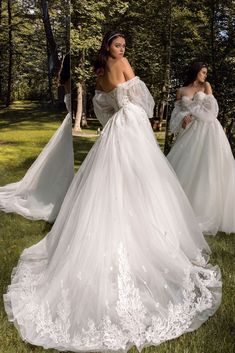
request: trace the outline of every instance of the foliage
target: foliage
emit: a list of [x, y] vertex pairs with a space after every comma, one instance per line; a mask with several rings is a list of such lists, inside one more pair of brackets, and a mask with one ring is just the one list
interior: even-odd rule
[[[73, 54], [73, 77], [76, 82], [83, 82], [86, 87], [87, 95], [92, 97], [94, 89], [94, 74], [91, 67], [101, 42], [102, 36], [108, 29], [118, 29], [125, 34], [127, 41], [127, 55], [136, 73], [145, 81], [154, 97], [157, 107], [168, 94], [168, 100], [170, 104], [169, 115], [172, 108], [172, 102], [175, 98], [176, 88], [183, 84], [185, 70], [192, 61], [198, 60], [206, 61], [209, 66], [209, 74], [208, 79], [211, 83], [220, 107], [220, 113], [219, 118], [227, 133], [230, 137], [230, 142], [235, 145], [233, 134], [233, 122], [235, 110], [235, 98], [234, 94], [235, 84], [235, 0], [200, 0], [196, 2], [191, 0], [163, 0], [155, 1], [151, 0], [109, 1], [90, 1], [72, 0], [71, 17], [72, 28], [71, 43]], [[90, 103], [87, 115], [90, 115]]]
[[[13, 86], [12, 95], [12, 100], [23, 99], [49, 99], [48, 84], [48, 72], [50, 68], [50, 61], [48, 64], [48, 58], [46, 37], [41, 15], [39, 0], [16, 0], [11, 2], [12, 14], [12, 24], [11, 26], [13, 38], [13, 56], [12, 60], [13, 72], [12, 82]], [[70, 21], [69, 0], [63, 1], [56, 0], [52, 2], [48, 1], [51, 24], [56, 41], [60, 57], [69, 50], [69, 33]], [[4, 102], [7, 93], [7, 89], [9, 57], [8, 33], [9, 29], [8, 23], [7, 0], [1, 1], [0, 42], [0, 74], [1, 78], [0, 93], [0, 101]], [[57, 87], [56, 80], [54, 83], [54, 91]]]

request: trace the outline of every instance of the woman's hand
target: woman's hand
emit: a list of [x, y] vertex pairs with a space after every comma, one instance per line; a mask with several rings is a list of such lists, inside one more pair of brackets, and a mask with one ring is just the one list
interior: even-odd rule
[[182, 123], [182, 128], [185, 129], [186, 128], [188, 124], [192, 122], [192, 115], [186, 115], [183, 120]]

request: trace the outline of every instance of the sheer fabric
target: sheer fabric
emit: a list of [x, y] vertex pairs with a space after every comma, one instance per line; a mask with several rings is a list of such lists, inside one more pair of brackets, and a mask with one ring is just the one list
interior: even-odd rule
[[220, 270], [208, 264], [209, 248], [199, 228], [189, 203], [175, 175], [157, 144], [148, 119], [153, 107], [153, 100], [145, 84], [136, 77], [108, 93], [96, 92], [94, 103], [97, 114], [105, 126], [100, 137], [94, 145], [74, 178], [67, 193], [59, 214], [49, 234], [39, 243], [23, 251], [17, 267], [13, 272], [12, 282], [4, 298], [5, 306], [10, 321], [14, 322], [24, 340], [43, 347], [76, 352], [126, 352], [135, 344], [139, 350], [150, 345], [156, 345], [199, 327], [219, 307], [221, 296]]
[[[229, 143], [222, 127], [217, 119], [218, 111], [218, 103], [213, 95], [207, 95], [202, 92], [195, 93], [194, 100], [187, 97], [183, 97], [177, 102], [172, 114], [170, 126], [173, 132], [180, 131], [176, 141], [167, 157], [173, 167], [184, 190], [194, 210], [201, 228], [205, 233], [212, 234], [216, 234], [220, 230], [228, 233], [235, 232], [235, 163]], [[180, 128], [185, 113], [193, 114], [193, 122], [184, 130]]]
[[26, 173], [21, 181], [0, 187], [0, 210], [7, 212], [14, 212], [19, 214], [26, 218], [37, 220], [41, 219], [49, 222], [53, 222], [59, 211], [65, 195], [74, 175], [74, 163], [71, 126], [71, 98], [69, 93], [65, 97], [66, 108], [70, 110], [61, 125]]

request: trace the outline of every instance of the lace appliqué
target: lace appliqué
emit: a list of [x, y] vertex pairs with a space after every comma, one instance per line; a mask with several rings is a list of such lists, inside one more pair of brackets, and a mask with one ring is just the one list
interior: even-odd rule
[[70, 336], [69, 331], [70, 325], [70, 321], [69, 319], [71, 311], [68, 295], [68, 290], [63, 289], [63, 282], [61, 282], [61, 302], [57, 305], [56, 316], [54, 322], [51, 314], [50, 307], [48, 302], [38, 305], [37, 312], [34, 319], [35, 324], [36, 328], [36, 332], [39, 333], [41, 337], [48, 336], [56, 343], [65, 344], [70, 342]]
[[52, 313], [48, 302], [43, 302], [36, 296], [36, 288], [41, 277], [33, 274], [27, 265], [18, 268], [15, 280], [19, 279], [20, 272], [25, 273], [20, 279], [20, 284], [17, 291], [20, 296], [20, 305], [22, 309], [22, 300], [25, 305], [22, 316], [18, 321], [21, 325], [28, 324], [29, 320], [35, 325], [35, 329], [40, 337], [40, 342], [50, 340], [50, 347], [67, 349], [72, 348], [84, 351], [95, 350], [109, 350], [113, 351], [120, 350], [126, 351], [127, 347], [134, 344], [139, 348], [152, 344], [157, 345], [165, 341], [176, 337], [188, 331], [195, 318], [200, 320], [200, 314], [208, 317], [215, 300], [210, 288], [222, 287], [216, 271], [193, 265], [186, 273], [183, 285], [181, 302], [176, 304], [169, 302], [164, 315], [159, 312], [157, 304], [155, 312], [149, 312], [143, 303], [140, 291], [133, 280], [126, 250], [121, 242], [118, 249], [118, 298], [115, 309], [116, 316], [114, 321], [107, 314], [97, 326], [93, 320], [88, 321], [87, 326], [71, 336], [70, 332], [71, 324], [71, 304], [69, 298], [69, 290], [64, 288], [61, 281], [61, 300], [56, 306]]

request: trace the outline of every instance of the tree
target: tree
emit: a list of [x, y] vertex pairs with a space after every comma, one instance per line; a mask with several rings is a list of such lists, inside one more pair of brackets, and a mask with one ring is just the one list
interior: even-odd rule
[[55, 41], [51, 25], [49, 13], [48, 8], [48, 4], [46, 0], [40, 0], [42, 17], [43, 22], [46, 36], [47, 51], [48, 65], [48, 82], [50, 98], [53, 103], [54, 101], [52, 86], [52, 79], [53, 75], [57, 74], [59, 70], [60, 66], [60, 61], [58, 55], [57, 45]]
[[7, 92], [6, 107], [8, 107], [9, 106], [11, 102], [12, 90], [12, 68], [13, 62], [12, 64], [13, 58], [13, 50], [12, 31], [12, 2], [13, 1], [9, 0], [7, 2], [8, 23], [8, 51], [9, 55], [8, 66], [8, 83]]
[[[211, 83], [213, 88], [214, 94], [218, 100], [220, 109], [219, 118], [228, 135], [230, 130], [230, 141], [232, 135], [231, 130], [234, 127], [232, 122], [234, 114], [235, 98], [233, 93], [235, 84], [235, 72], [234, 68], [235, 58], [234, 42], [235, 34], [235, 23], [234, 19], [235, 11], [235, 4], [234, 0], [230, 1], [214, 0], [200, 0], [196, 2], [189, 0], [183, 3], [179, 0], [173, 0], [172, 13], [172, 44], [171, 49], [172, 53], [171, 58], [171, 100], [170, 104], [172, 108], [175, 95], [176, 88], [183, 84], [185, 77], [184, 69], [193, 61], [205, 61], [209, 66], [209, 74], [208, 79]], [[167, 150], [169, 150], [173, 137], [167, 130], [166, 139]], [[170, 109], [168, 119], [170, 116], [171, 111]]]
[[[91, 111], [91, 102], [90, 98], [94, 90], [94, 82], [93, 63], [98, 51], [102, 37], [103, 31], [106, 31], [107, 21], [119, 11], [123, 12], [126, 7], [128, 6], [126, 1], [114, 0], [116, 1], [102, 1], [72, 0], [71, 3], [72, 7], [71, 16], [71, 37], [72, 73], [74, 84], [74, 90], [80, 94], [82, 94], [82, 100], [77, 98], [77, 102], [84, 105], [77, 110], [75, 125], [77, 129], [79, 125], [78, 119], [86, 124], [85, 105], [87, 113], [89, 115]], [[79, 90], [76, 89], [79, 84]]]
[[[83, 102], [86, 102], [88, 117], [92, 114], [91, 102], [90, 98], [94, 93], [94, 76], [92, 65], [104, 33], [110, 29], [117, 29], [124, 33], [127, 41], [127, 49], [126, 54], [137, 75], [143, 79], [149, 88], [156, 103], [156, 113], [160, 120], [167, 118], [168, 123], [175, 98], [176, 89], [183, 84], [185, 76], [185, 68], [194, 61], [205, 61], [209, 66], [209, 75], [208, 79], [212, 84], [215, 95], [219, 102], [220, 110], [219, 118], [227, 133], [231, 132], [233, 128], [231, 120], [234, 113], [235, 99], [234, 95], [235, 51], [235, 0], [200, 0], [196, 2], [192, 0], [161, 0], [157, 1], [151, 0], [128, 1], [72, 0], [71, 20], [72, 24], [71, 37], [72, 59], [72, 71], [75, 81], [81, 83], [83, 88], [86, 92], [83, 97]], [[166, 153], [169, 150], [173, 136], [167, 130]]]
[[[1, 79], [0, 92], [0, 100], [6, 104], [6, 99], [8, 91], [8, 82], [10, 82], [9, 71], [9, 65], [11, 62], [11, 99], [41, 99], [49, 100], [51, 95], [55, 96], [57, 92], [57, 81], [50, 75], [52, 89], [48, 90], [48, 74], [55, 65], [51, 65], [51, 61], [47, 58], [50, 56], [46, 38], [44, 25], [41, 14], [40, 1], [36, 0], [19, 0], [11, 1], [11, 51], [9, 46], [8, 3], [1, 0], [0, 5], [0, 72]], [[51, 27], [57, 48], [59, 58], [69, 50], [69, 33], [70, 17], [69, 0], [62, 1], [56, 0], [52, 2], [48, 2], [48, 10]]]

